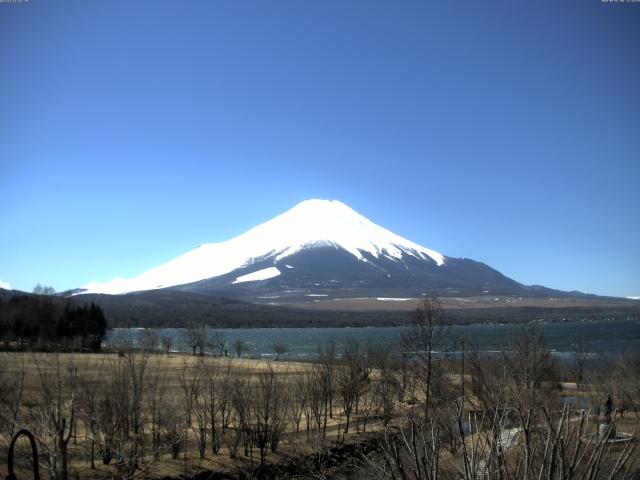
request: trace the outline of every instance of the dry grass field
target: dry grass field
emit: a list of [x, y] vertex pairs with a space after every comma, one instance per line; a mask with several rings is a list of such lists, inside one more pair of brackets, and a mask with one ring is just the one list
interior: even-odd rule
[[[38, 439], [41, 478], [74, 479], [190, 478], [203, 471], [218, 472], [220, 478], [332, 478], [348, 464], [358, 468], [351, 478], [394, 478], [393, 468], [411, 468], [412, 457], [428, 463], [439, 472], [437, 478], [492, 478], [498, 450], [504, 455], [501, 465], [511, 465], [512, 478], [523, 478], [520, 459], [529, 457], [532, 467], [548, 461], [540, 448], [553, 437], [557, 422], [565, 422], [567, 442], [593, 450], [597, 442], [588, 445], [580, 439], [595, 432], [606, 417], [602, 408], [609, 391], [614, 397], [613, 405], [621, 405], [627, 394], [627, 411], [613, 415], [620, 431], [634, 433], [640, 424], [638, 412], [628, 406], [637, 402], [637, 370], [624, 359], [605, 367], [605, 376], [595, 373], [581, 382], [556, 382], [547, 351], [532, 349], [537, 340], [530, 336], [522, 339], [517, 357], [491, 361], [471, 356], [464, 361], [435, 362], [420, 353], [412, 362], [387, 352], [364, 352], [354, 345], [343, 352], [325, 352], [316, 364], [174, 354], [132, 352], [101, 354], [0, 353], [0, 450], [4, 459], [11, 433], [26, 426]], [[640, 467], [636, 439], [626, 445], [606, 449], [600, 468], [613, 468], [616, 459], [630, 451], [627, 474]], [[19, 479], [31, 477], [25, 439], [17, 443]], [[583, 398], [601, 411], [563, 407], [562, 399]], [[477, 461], [472, 470], [460, 470], [472, 450]], [[418, 432], [417, 443], [396, 443], [410, 432]], [[275, 475], [268, 465], [285, 465], [288, 473]], [[583, 415], [585, 420], [582, 432], [570, 426], [578, 424]], [[621, 471], [611, 478], [631, 478]], [[506, 443], [505, 432], [513, 432]]]
[[[510, 295], [485, 295], [483, 296], [447, 297], [439, 297], [443, 309], [448, 310], [491, 309], [518, 308], [544, 308], [549, 309], [592, 308], [614, 308], [627, 305], [637, 307], [637, 302], [623, 299], [602, 297], [598, 298], [560, 297], [553, 298], [521, 297]], [[421, 305], [424, 299], [418, 298], [395, 299], [373, 298], [340, 298], [338, 299], [315, 299], [309, 302], [296, 304], [297, 307], [316, 310], [355, 311], [413, 311]]]
[[[341, 444], [358, 436], [363, 425], [353, 426], [350, 434], [344, 435], [344, 417], [339, 414], [338, 399], [334, 399], [333, 418], [322, 419], [322, 439], [312, 427], [306, 428], [306, 417], [311, 415], [311, 408], [299, 410], [300, 432], [296, 433], [291, 417], [294, 413], [286, 410], [293, 400], [288, 397], [296, 382], [308, 381], [316, 366], [308, 363], [279, 362], [230, 357], [226, 358], [200, 357], [190, 355], [132, 354], [122, 358], [116, 354], [78, 354], [0, 353], [3, 382], [21, 384], [21, 404], [13, 431], [23, 427], [29, 428], [37, 437], [41, 446], [41, 474], [44, 479], [51, 473], [47, 467], [47, 447], [52, 441], [44, 438], [52, 433], [47, 429], [43, 404], [52, 400], [42, 392], [45, 388], [54, 390], [49, 395], [62, 397], [62, 415], [71, 416], [69, 404], [74, 401], [75, 423], [69, 442], [69, 477], [74, 478], [121, 478], [114, 458], [108, 466], [101, 462], [97, 446], [95, 450], [95, 468], [90, 468], [90, 437], [96, 437], [89, 424], [87, 406], [93, 395], [97, 404], [103, 399], [121, 395], [108, 380], [129, 369], [132, 361], [145, 370], [141, 395], [141, 426], [144, 431], [143, 447], [149, 450], [151, 423], [158, 413], [152, 412], [151, 402], [156, 401], [165, 409], [173, 411], [177, 419], [185, 416], [185, 405], [192, 401], [190, 426], [176, 436], [181, 444], [180, 453], [172, 458], [170, 445], [161, 445], [157, 455], [147, 452], [139, 466], [143, 473], [154, 477], [192, 475], [202, 470], [229, 472], [255, 469], [260, 462], [259, 454], [253, 449], [247, 457], [239, 453], [236, 458], [231, 458], [230, 447], [222, 440], [218, 451], [213, 455], [209, 444], [204, 457], [200, 458], [198, 447], [199, 422], [209, 423], [211, 418], [198, 417], [194, 400], [187, 397], [205, 396], [205, 370], [215, 373], [218, 385], [228, 382], [225, 388], [230, 388], [238, 382], [246, 387], [255, 383], [258, 378], [273, 374], [282, 393], [280, 400], [284, 408], [278, 414], [284, 417], [280, 445], [276, 452], [268, 450], [266, 461], [273, 463], [284, 462], [313, 453], [319, 445]], [[233, 435], [238, 421], [232, 414], [226, 421], [225, 439]], [[25, 476], [30, 476], [27, 460], [18, 463], [18, 469]], [[22, 454], [28, 451], [26, 439], [16, 445]], [[251, 402], [252, 386], [245, 390], [247, 402]], [[6, 429], [1, 448], [6, 451], [8, 440]], [[368, 430], [381, 427], [369, 420]], [[232, 400], [228, 398], [226, 408], [231, 409]], [[371, 372], [371, 380], [375, 382], [376, 374]], [[88, 384], [89, 393], [83, 385]], [[121, 410], [122, 415], [130, 414]]]

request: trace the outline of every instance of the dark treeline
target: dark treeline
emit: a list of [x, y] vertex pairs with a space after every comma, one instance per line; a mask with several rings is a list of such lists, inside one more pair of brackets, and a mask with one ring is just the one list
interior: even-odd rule
[[24, 294], [11, 297], [7, 300], [0, 299], [0, 340], [2, 348], [9, 349], [89, 351], [99, 351], [107, 328], [107, 321], [101, 308], [92, 302], [90, 304], [74, 305], [70, 299], [63, 299], [50, 295]]

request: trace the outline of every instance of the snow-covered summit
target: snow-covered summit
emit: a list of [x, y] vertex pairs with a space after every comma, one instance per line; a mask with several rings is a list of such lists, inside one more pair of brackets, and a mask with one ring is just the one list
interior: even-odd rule
[[[105, 283], [92, 283], [83, 287], [83, 293], [100, 293], [117, 294], [176, 286], [216, 277], [267, 259], [273, 260], [273, 264], [302, 250], [319, 247], [332, 246], [346, 251], [358, 259], [366, 260], [365, 253], [377, 258], [384, 257], [394, 260], [401, 260], [405, 255], [432, 262], [441, 267], [446, 259], [439, 253], [421, 246], [375, 224], [343, 203], [336, 200], [322, 200], [314, 199], [304, 201], [282, 214], [228, 241], [203, 245], [168, 262], [131, 279], [115, 279]], [[240, 282], [272, 278], [278, 275], [276, 266], [267, 269], [262, 278], [258, 276], [237, 279]]]

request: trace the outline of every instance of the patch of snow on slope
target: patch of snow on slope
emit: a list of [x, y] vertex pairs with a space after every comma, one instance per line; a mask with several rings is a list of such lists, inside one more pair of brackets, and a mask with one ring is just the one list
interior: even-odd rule
[[245, 282], [254, 281], [264, 280], [276, 277], [276, 276], [280, 275], [280, 271], [275, 267], [269, 267], [264, 269], [248, 274], [238, 277], [233, 283], [234, 284]]
[[379, 297], [375, 299], [378, 301], [396, 301], [400, 302], [417, 300], [416, 298], [402, 298], [384, 297]]
[[0, 288], [8, 290], [11, 290], [12, 288], [10, 284], [10, 283], [4, 281], [3, 282], [1, 278], [0, 281]]
[[444, 257], [439, 253], [416, 244], [375, 224], [339, 201], [319, 200], [306, 200], [286, 212], [228, 241], [202, 245], [195, 249], [131, 279], [117, 279], [104, 283], [92, 283], [84, 286], [84, 293], [100, 293], [117, 294], [182, 285], [222, 275], [272, 257], [277, 261], [307, 248], [330, 246], [343, 249], [359, 259], [366, 260], [362, 253], [368, 253], [375, 257], [383, 256], [399, 260], [405, 255], [432, 260], [438, 265], [444, 264]]
[[636, 296], [628, 296], [627, 299], [636, 300], [640, 300], [640, 295]]

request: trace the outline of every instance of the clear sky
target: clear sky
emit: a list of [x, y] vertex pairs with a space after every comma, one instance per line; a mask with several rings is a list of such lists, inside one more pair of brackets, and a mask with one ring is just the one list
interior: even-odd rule
[[0, 3], [0, 281], [29, 292], [37, 282], [62, 290], [119, 276], [133, 276], [204, 243], [226, 240], [308, 198], [337, 198], [384, 227], [443, 254], [481, 260], [522, 283], [611, 295], [640, 295], [640, 3], [604, 3], [599, 0], [458, 1], [100, 0], [31, 0], [20, 3]]

